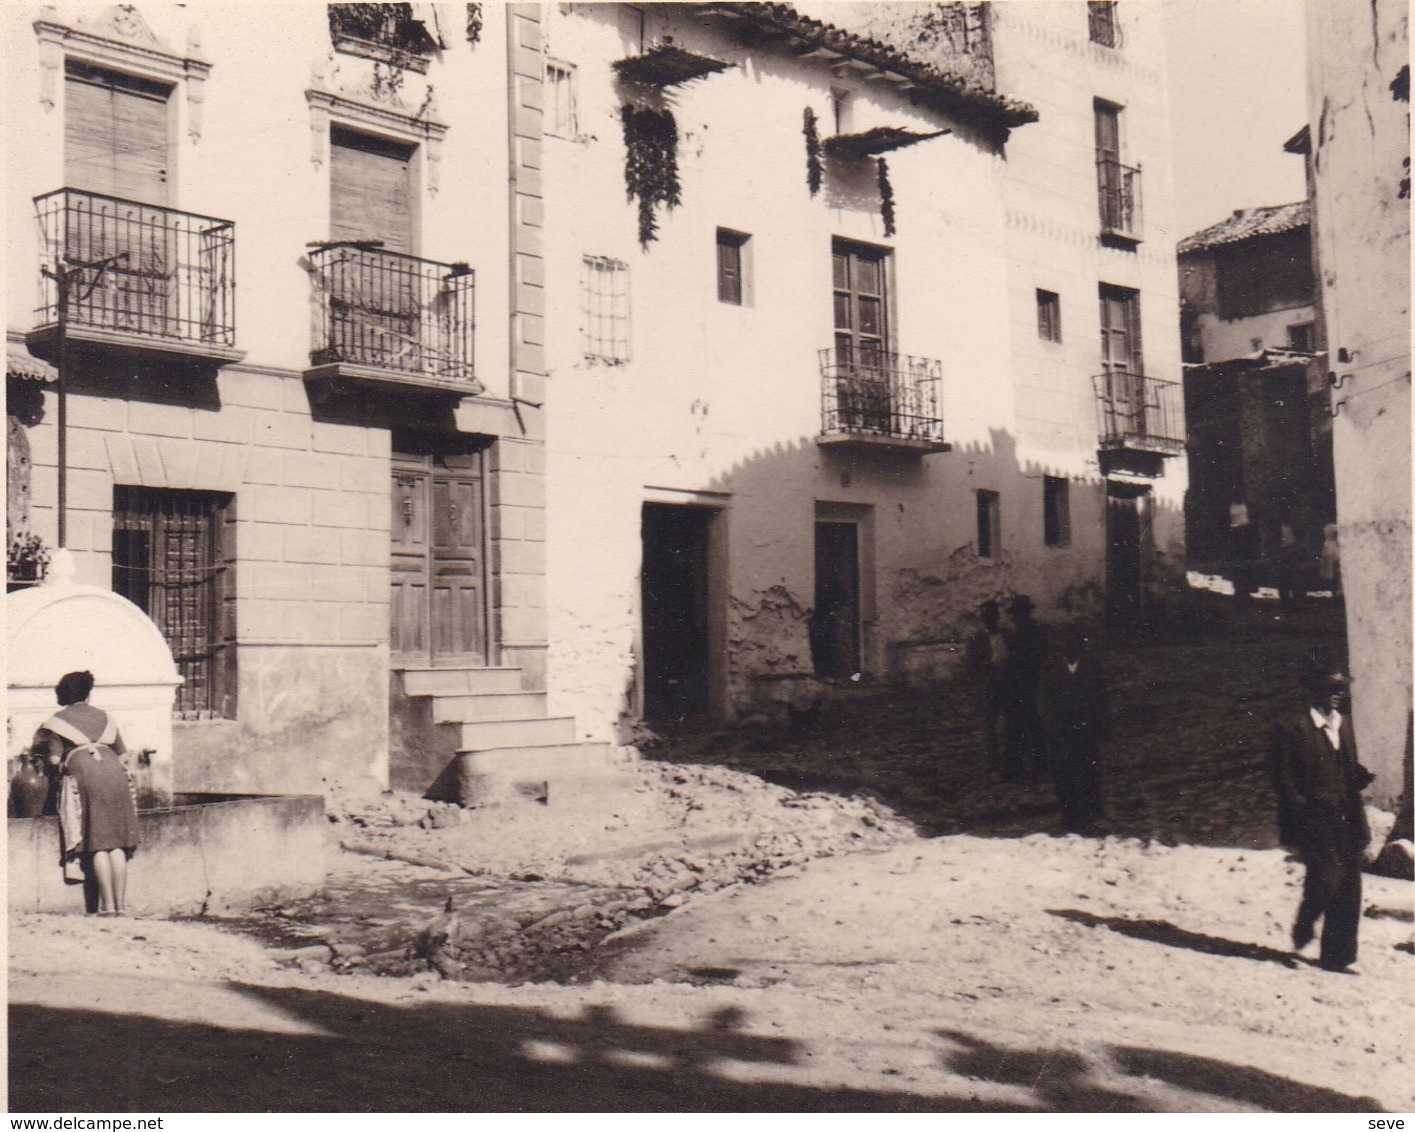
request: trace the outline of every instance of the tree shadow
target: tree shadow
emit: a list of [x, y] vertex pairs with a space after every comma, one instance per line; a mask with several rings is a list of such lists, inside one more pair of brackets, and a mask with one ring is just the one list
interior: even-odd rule
[[[230, 984], [218, 989], [241, 997], [240, 1016], [260, 1020], [233, 1027], [123, 1013], [17, 1004], [10, 1009], [10, 1111], [276, 1111], [303, 1112], [461, 1111], [820, 1112], [1153, 1111], [1141, 1096], [1096, 1081], [1091, 1058], [1067, 1049], [1013, 1051], [957, 1030], [936, 1031], [957, 1049], [943, 1058], [952, 1073], [1028, 1089], [1023, 1099], [980, 1099], [970, 1087], [968, 1095], [814, 1085], [803, 1079], [812, 1055], [802, 1040], [748, 1033], [749, 1015], [738, 1006], [720, 1005], [693, 1028], [633, 1024], [612, 1005], [587, 1005], [574, 1017], [536, 1008], [460, 1003], [392, 1004], [299, 988]], [[1149, 1078], [1279, 1111], [1379, 1111], [1369, 1098], [1351, 1098], [1248, 1068], [1181, 1054], [1124, 1047], [1115, 1056], [1140, 1092]]]
[[1291, 953], [1262, 945], [1229, 940], [1181, 928], [1166, 921], [1145, 919], [1141, 920], [1099, 915], [1075, 909], [1058, 910], [1048, 909], [1048, 914], [1090, 927], [1103, 927], [1121, 934], [1146, 941], [1218, 956], [1272, 962], [1291, 969], [1307, 965]]

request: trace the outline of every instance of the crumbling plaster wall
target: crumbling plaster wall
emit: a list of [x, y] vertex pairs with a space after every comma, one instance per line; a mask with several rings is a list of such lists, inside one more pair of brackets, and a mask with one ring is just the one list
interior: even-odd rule
[[1356, 726], [1364, 763], [1378, 775], [1368, 797], [1392, 803], [1404, 784], [1405, 737], [1411, 701], [1411, 482], [1408, 8], [1401, 0], [1373, 0], [1368, 4], [1315, 3], [1308, 6], [1309, 80], [1318, 257], [1331, 366], [1341, 384], [1331, 393], [1338, 521]]

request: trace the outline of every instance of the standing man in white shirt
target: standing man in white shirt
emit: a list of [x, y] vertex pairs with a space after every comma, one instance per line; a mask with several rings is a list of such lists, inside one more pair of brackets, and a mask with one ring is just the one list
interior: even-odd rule
[[1322, 919], [1320, 966], [1331, 971], [1347, 971], [1357, 958], [1357, 938], [1361, 908], [1361, 872], [1363, 852], [1370, 838], [1361, 792], [1374, 778], [1359, 762], [1351, 722], [1346, 712], [1349, 682], [1340, 663], [1314, 656], [1303, 675], [1303, 707], [1297, 714], [1273, 727], [1269, 762], [1278, 796], [1280, 840], [1298, 851], [1306, 868], [1302, 899], [1292, 933], [1294, 947], [1299, 951], [1313, 939], [1317, 921]]

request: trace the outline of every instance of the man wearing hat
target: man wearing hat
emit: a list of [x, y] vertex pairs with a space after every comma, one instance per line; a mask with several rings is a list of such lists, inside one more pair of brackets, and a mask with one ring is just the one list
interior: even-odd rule
[[1292, 933], [1294, 947], [1301, 951], [1314, 937], [1316, 922], [1321, 919], [1320, 967], [1343, 972], [1356, 960], [1361, 900], [1362, 854], [1370, 838], [1361, 792], [1374, 776], [1359, 763], [1353, 731], [1346, 709], [1349, 682], [1341, 664], [1321, 656], [1310, 659], [1303, 674], [1303, 707], [1291, 718], [1276, 725], [1271, 736], [1270, 765], [1278, 798], [1280, 840], [1297, 851], [1306, 868], [1302, 899]]
[[1011, 599], [1008, 608], [1010, 631], [1007, 636], [1007, 655], [1005, 664], [1002, 709], [1005, 726], [1004, 751], [1004, 776], [1008, 781], [1037, 780], [1044, 768], [1045, 738], [1038, 703], [1039, 682], [1048, 647], [1046, 627], [1033, 617], [1034, 604], [1026, 594], [1018, 594]]

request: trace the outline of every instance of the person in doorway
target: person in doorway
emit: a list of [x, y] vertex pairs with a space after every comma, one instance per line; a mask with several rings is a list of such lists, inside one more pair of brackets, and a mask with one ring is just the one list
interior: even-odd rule
[[1038, 706], [1038, 684], [1047, 650], [1046, 628], [1032, 617], [1033, 603], [1027, 595], [1013, 596], [1008, 608], [1010, 627], [1006, 637], [1007, 654], [1003, 671], [1002, 713], [1004, 721], [1004, 777], [1009, 781], [1036, 780], [1043, 771], [1044, 737]]
[[1000, 607], [995, 600], [986, 600], [979, 608], [980, 627], [968, 637], [965, 648], [965, 665], [974, 685], [978, 715], [987, 765], [990, 771], [998, 772], [1002, 770], [1000, 749], [998, 743], [998, 723], [1002, 705], [1003, 677], [1007, 656], [1007, 647], [1000, 621]]
[[1062, 816], [1063, 828], [1070, 833], [1091, 834], [1101, 832], [1104, 819], [1101, 744], [1110, 738], [1110, 710], [1102, 667], [1088, 646], [1087, 636], [1079, 625], [1066, 625], [1057, 636], [1057, 648], [1046, 660], [1040, 682], [1040, 706], [1045, 728], [1050, 764]]
[[128, 862], [140, 841], [135, 798], [131, 780], [119, 757], [126, 751], [116, 724], [106, 712], [87, 703], [95, 681], [91, 673], [84, 671], [65, 674], [54, 689], [61, 708], [42, 725], [37, 741], [50, 765], [60, 774], [59, 812], [66, 877], [77, 862], [97, 887], [96, 911], [101, 915], [120, 915], [125, 911]]
[[1298, 852], [1306, 868], [1302, 898], [1292, 932], [1293, 945], [1299, 952], [1313, 940], [1317, 921], [1322, 920], [1319, 963], [1325, 970], [1346, 971], [1356, 959], [1361, 900], [1361, 872], [1363, 852], [1370, 838], [1361, 792], [1374, 778], [1360, 763], [1350, 719], [1345, 714], [1349, 683], [1341, 665], [1323, 657], [1313, 657], [1306, 666], [1302, 679], [1301, 708], [1273, 728], [1270, 749], [1270, 767], [1277, 796], [1280, 840]]

